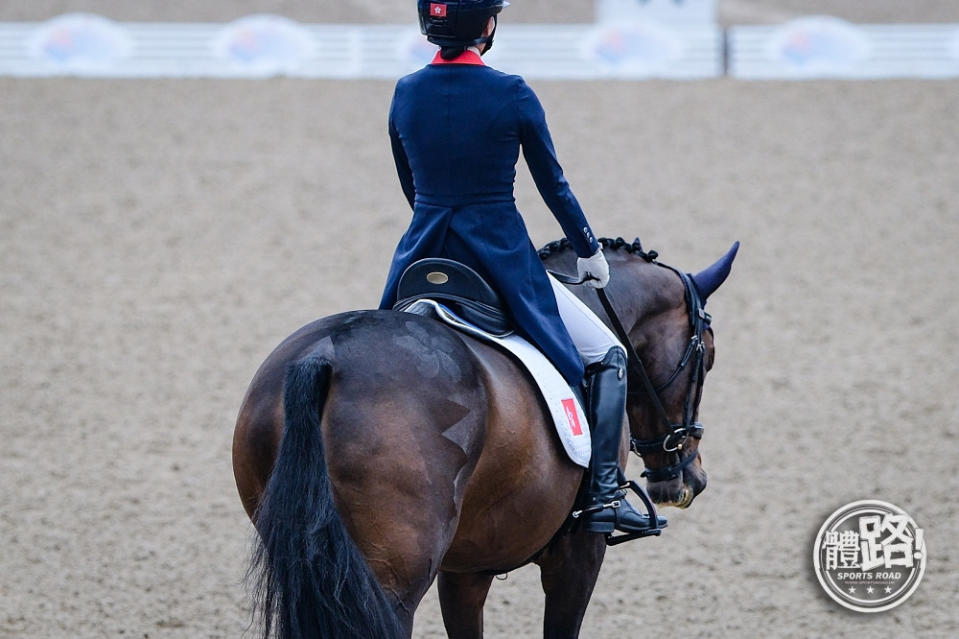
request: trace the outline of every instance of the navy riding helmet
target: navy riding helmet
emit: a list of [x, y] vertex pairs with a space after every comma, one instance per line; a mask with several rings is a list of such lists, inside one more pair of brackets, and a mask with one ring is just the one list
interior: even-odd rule
[[465, 48], [485, 43], [488, 51], [492, 46], [495, 28], [488, 38], [481, 36], [491, 17], [495, 18], [498, 13], [510, 3], [504, 0], [418, 0], [418, 8], [421, 30], [429, 41], [443, 48]]

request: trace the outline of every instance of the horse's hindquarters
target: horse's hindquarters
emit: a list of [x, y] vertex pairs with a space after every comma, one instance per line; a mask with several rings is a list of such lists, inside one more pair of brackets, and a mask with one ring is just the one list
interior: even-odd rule
[[559, 441], [539, 394], [527, 376], [509, 357], [486, 345], [469, 340], [469, 345], [479, 363], [490, 404], [484, 445], [481, 457], [468, 482], [455, 538], [443, 561], [443, 570], [469, 572], [510, 569], [527, 561], [549, 543], [570, 512], [582, 477], [582, 469], [569, 460]]
[[567, 460], [532, 384], [507, 356], [471, 341], [435, 321], [381, 310], [333, 316], [304, 328], [279, 346], [258, 371], [241, 411], [234, 442], [234, 465], [241, 497], [251, 517], [269, 481], [283, 428], [283, 379], [288, 366], [320, 348], [331, 363], [329, 385], [320, 421], [328, 471], [337, 510], [350, 536], [403, 617], [410, 617], [441, 566], [471, 572], [511, 568], [526, 561], [547, 544], [569, 514], [583, 471]]
[[467, 483], [482, 453], [487, 427], [487, 395], [475, 359], [458, 334], [434, 321], [406, 314], [379, 311], [360, 315], [331, 335], [335, 353], [335, 374], [323, 423], [328, 463], [338, 508], [351, 535], [385, 588], [402, 601], [406, 610], [413, 610], [435, 577], [441, 561], [453, 539]]

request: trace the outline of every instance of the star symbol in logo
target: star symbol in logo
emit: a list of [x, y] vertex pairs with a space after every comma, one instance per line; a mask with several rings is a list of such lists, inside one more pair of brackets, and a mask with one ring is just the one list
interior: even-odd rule
[[885, 588], [885, 592], [886, 594], [890, 594], [892, 592], [892, 588], [888, 586], [886, 587]]
[[874, 592], [874, 588], [870, 586], [868, 587], [867, 587], [866, 591], [868, 594], [872, 594]]
[[851, 594], [852, 594], [856, 592], [856, 588], [852, 586], [848, 588], [848, 592]]

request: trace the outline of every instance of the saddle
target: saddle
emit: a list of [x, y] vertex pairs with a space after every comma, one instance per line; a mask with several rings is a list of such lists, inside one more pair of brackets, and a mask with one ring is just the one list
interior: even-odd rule
[[410, 309], [418, 300], [427, 299], [441, 302], [460, 318], [495, 337], [505, 337], [514, 332], [503, 302], [498, 293], [473, 269], [457, 261], [441, 258], [426, 258], [418, 261], [409, 266], [401, 276], [398, 286], [398, 300], [392, 310], [402, 311]]

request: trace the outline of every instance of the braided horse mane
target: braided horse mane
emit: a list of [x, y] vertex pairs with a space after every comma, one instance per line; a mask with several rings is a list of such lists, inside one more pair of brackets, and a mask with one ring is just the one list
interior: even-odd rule
[[[623, 250], [631, 254], [637, 255], [648, 262], [652, 262], [658, 257], [658, 253], [653, 250], [648, 252], [644, 251], [639, 238], [630, 243], [620, 237], [614, 239], [603, 237], [597, 240], [603, 249], [615, 250]], [[537, 252], [540, 259], [544, 260], [555, 254], [564, 252], [573, 248], [568, 239], [564, 238], [548, 243]]]

